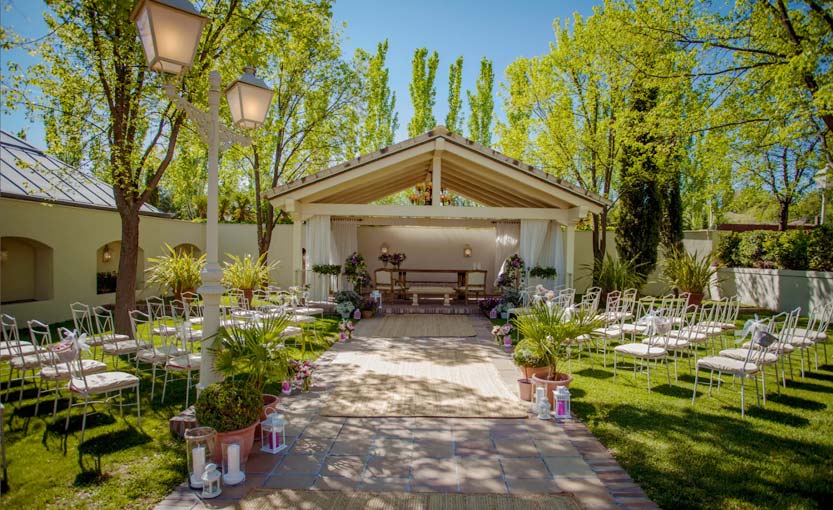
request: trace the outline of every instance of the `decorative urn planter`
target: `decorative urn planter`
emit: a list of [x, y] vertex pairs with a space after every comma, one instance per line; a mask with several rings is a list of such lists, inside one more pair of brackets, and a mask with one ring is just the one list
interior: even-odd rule
[[555, 376], [555, 380], [546, 379], [546, 372], [540, 375], [533, 375], [531, 379], [535, 387], [545, 387], [545, 392], [551, 408], [552, 408], [554, 400], [553, 397], [553, 391], [560, 386], [568, 387], [572, 381], [572, 375], [558, 372]]

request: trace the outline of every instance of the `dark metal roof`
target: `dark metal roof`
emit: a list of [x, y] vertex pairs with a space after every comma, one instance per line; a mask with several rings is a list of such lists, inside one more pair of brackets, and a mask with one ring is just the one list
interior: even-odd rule
[[[116, 210], [116, 206], [112, 186], [83, 170], [74, 168], [25, 141], [5, 131], [0, 130], [0, 195], [11, 198], [17, 198], [100, 209]], [[144, 204], [141, 213], [160, 215], [167, 215], [151, 205]]]

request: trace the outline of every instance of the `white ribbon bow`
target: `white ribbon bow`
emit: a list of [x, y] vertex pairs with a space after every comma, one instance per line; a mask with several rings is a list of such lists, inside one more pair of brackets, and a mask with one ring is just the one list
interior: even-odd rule
[[639, 325], [643, 325], [647, 326], [645, 334], [648, 336], [661, 336], [668, 333], [671, 328], [671, 321], [661, 313], [662, 309], [652, 309], [636, 322]]
[[767, 331], [768, 328], [765, 319], [759, 319], [756, 313], [754, 319], [750, 319], [746, 321], [741, 331], [734, 333], [742, 338], [735, 341], [736, 344], [740, 344], [746, 340], [747, 336], [752, 335], [752, 342], [759, 343], [762, 337]]

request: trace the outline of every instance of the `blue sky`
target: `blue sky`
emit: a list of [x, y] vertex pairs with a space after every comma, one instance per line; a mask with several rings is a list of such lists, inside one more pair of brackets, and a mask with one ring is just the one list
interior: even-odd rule
[[[336, 0], [334, 10], [335, 20], [346, 23], [343, 46], [346, 57], [352, 56], [357, 47], [374, 51], [377, 43], [387, 38], [389, 42], [388, 64], [392, 89], [396, 92], [400, 126], [395, 140], [407, 138], [407, 124], [412, 115], [408, 86], [411, 75], [411, 60], [415, 48], [422, 47], [438, 51], [440, 62], [436, 80], [437, 98], [434, 115], [439, 123], [443, 123], [447, 110], [448, 66], [459, 56], [464, 56], [463, 89], [473, 89], [479, 70], [480, 59], [485, 56], [494, 62], [497, 91], [507, 65], [517, 57], [529, 57], [545, 53], [553, 40], [552, 23], [555, 18], [570, 18], [575, 11], [588, 16], [592, 11], [592, 6], [601, 2], [552, 0], [487, 0], [473, 1], [451, 0], [424, 0], [417, 2], [370, 0]], [[41, 0], [2, 0], [3, 10], [0, 21], [4, 27], [10, 27], [28, 39], [40, 37], [47, 33], [41, 14], [46, 9]], [[20, 111], [0, 117], [0, 124], [4, 130], [15, 132], [26, 127], [29, 140], [42, 146], [43, 131], [41, 126], [29, 122]], [[32, 59], [21, 50], [0, 54], [3, 65], [10, 59], [22, 64], [31, 64]], [[500, 116], [501, 103], [498, 96], [494, 107]]]

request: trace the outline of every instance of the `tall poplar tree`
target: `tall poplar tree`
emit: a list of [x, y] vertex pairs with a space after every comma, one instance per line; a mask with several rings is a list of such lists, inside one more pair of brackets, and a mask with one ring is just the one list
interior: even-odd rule
[[357, 50], [357, 60], [360, 67], [359, 77], [361, 81], [360, 100], [357, 110], [361, 119], [359, 122], [358, 147], [360, 153], [368, 153], [392, 144], [395, 133], [398, 128], [398, 115], [395, 111], [396, 101], [396, 95], [389, 86], [389, 70], [386, 66], [386, 58], [389, 43], [387, 39], [378, 44], [376, 53], [372, 55], [361, 49]]
[[475, 92], [467, 91], [470, 109], [470, 113], [468, 122], [469, 138], [487, 147], [491, 146], [491, 126], [494, 106], [493, 89], [494, 80], [493, 63], [485, 57], [481, 61], [480, 69]]
[[427, 48], [417, 48], [412, 61], [412, 79], [409, 85], [409, 90], [414, 112], [413, 117], [408, 125], [409, 136], [414, 137], [435, 127], [436, 122], [432, 112], [436, 101], [436, 93], [435, 80], [439, 59], [437, 52], [435, 50], [429, 57]]
[[460, 133], [462, 128], [463, 120], [462, 108], [461, 87], [463, 63], [463, 58], [461, 55], [455, 62], [450, 65], [449, 72], [448, 112], [446, 118], [446, 126], [452, 133]]

